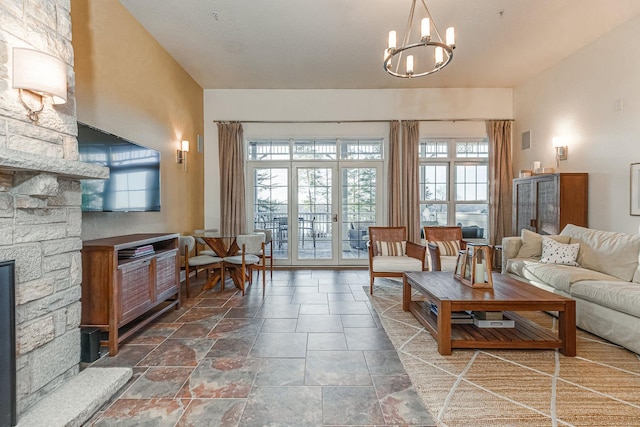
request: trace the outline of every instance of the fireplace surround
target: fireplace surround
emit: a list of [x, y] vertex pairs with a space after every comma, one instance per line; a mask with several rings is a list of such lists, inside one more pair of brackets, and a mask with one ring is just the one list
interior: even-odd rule
[[[69, 0], [20, 0], [0, 3], [0, 14], [3, 24], [0, 30], [0, 110], [0, 262], [15, 261], [15, 379], [17, 418], [42, 399], [78, 374], [80, 365], [81, 227], [82, 220], [80, 178], [108, 178], [108, 168], [78, 162], [77, 132]], [[54, 106], [47, 102], [37, 122], [30, 121], [16, 91], [11, 88], [11, 52], [14, 47], [26, 47], [49, 53], [66, 62], [69, 94], [67, 104]]]

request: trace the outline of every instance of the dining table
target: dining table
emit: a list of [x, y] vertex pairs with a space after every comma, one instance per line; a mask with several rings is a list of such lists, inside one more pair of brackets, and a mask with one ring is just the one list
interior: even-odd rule
[[[199, 236], [206, 243], [209, 248], [215, 252], [216, 256], [223, 258], [237, 255], [240, 249], [237, 244], [235, 237], [213, 236], [201, 235]], [[241, 265], [231, 264], [227, 264], [222, 267], [220, 275], [216, 274], [209, 279], [203, 288], [203, 290], [211, 289], [216, 285], [218, 281], [221, 281], [221, 291], [224, 291], [224, 281], [225, 269], [229, 268], [231, 277], [236, 288], [243, 289], [243, 275], [241, 269]]]

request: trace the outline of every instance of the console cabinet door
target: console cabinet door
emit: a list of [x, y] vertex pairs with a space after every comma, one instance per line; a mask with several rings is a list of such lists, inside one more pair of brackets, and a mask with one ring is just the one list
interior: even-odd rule
[[152, 300], [152, 259], [145, 259], [120, 265], [118, 268], [120, 298], [116, 301], [119, 301], [120, 305], [118, 320], [118, 324], [124, 324], [144, 313], [150, 308]]
[[162, 254], [156, 258], [156, 275], [154, 300], [163, 300], [172, 295], [179, 291], [179, 267], [177, 254], [178, 250], [173, 250]]
[[568, 223], [584, 227], [588, 227], [588, 173], [559, 173], [557, 174], [546, 174], [525, 178], [513, 179], [513, 205], [512, 232], [514, 236], [519, 236], [524, 228], [544, 235], [559, 234]]

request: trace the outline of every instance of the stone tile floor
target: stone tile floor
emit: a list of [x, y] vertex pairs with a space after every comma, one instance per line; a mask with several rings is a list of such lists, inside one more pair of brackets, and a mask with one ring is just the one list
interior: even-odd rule
[[203, 277], [193, 281], [193, 298], [183, 301], [182, 307], [165, 315], [123, 344], [117, 357], [103, 357], [91, 366], [124, 366], [133, 368], [134, 376], [120, 393], [89, 421], [90, 426], [289, 426], [436, 425], [416, 392], [378, 318], [363, 287], [368, 285], [368, 271], [295, 270], [291, 271], [274, 271], [263, 296], [260, 280], [256, 280], [243, 298], [228, 281], [225, 291], [213, 290], [200, 293]]

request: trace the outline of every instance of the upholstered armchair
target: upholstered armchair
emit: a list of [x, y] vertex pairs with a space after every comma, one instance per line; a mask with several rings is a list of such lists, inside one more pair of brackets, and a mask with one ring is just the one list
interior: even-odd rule
[[453, 272], [455, 269], [458, 253], [466, 248], [466, 243], [462, 239], [462, 227], [458, 226], [427, 226], [423, 228], [429, 254], [430, 266], [430, 271], [449, 271]]
[[426, 271], [426, 247], [416, 243], [407, 241], [407, 231], [406, 227], [372, 227], [369, 227], [369, 242], [368, 246], [369, 258], [370, 286], [370, 293], [373, 294], [373, 288], [375, 277], [402, 277], [403, 273], [409, 271]]

